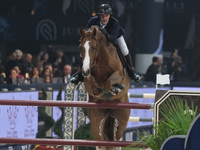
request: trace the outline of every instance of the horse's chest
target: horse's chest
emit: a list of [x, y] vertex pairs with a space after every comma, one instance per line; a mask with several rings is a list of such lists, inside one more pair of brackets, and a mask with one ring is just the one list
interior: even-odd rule
[[93, 76], [97, 79], [99, 79], [104, 80], [104, 81], [108, 79], [109, 77], [113, 72], [108, 66], [103, 65], [101, 66], [100, 66], [92, 68], [91, 72], [92, 76]]

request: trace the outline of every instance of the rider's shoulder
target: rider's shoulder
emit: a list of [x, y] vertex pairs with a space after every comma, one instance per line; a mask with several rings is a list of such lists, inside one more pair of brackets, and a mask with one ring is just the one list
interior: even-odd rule
[[111, 20], [115, 22], [119, 22], [119, 20], [112, 16], [111, 15], [110, 20]]
[[109, 20], [109, 23], [112, 24], [118, 24], [119, 25], [120, 24], [118, 20], [115, 18], [111, 16]]
[[97, 16], [93, 16], [89, 19], [92, 20], [96, 20], [100, 18]]

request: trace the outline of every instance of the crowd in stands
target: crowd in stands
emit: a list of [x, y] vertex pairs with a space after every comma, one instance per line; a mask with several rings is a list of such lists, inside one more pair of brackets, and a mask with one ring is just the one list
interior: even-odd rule
[[[156, 75], [159, 74], [169, 74], [170, 76], [170, 81], [175, 82], [184, 82], [188, 80], [188, 71], [187, 67], [183, 62], [182, 57], [179, 55], [178, 50], [179, 49], [175, 49], [171, 52], [171, 56], [167, 59], [166, 63], [165, 61], [164, 63], [162, 58], [158, 56], [154, 56], [152, 59], [152, 62], [147, 69], [146, 73], [145, 74], [145, 81], [150, 81], [154, 83], [156, 83]], [[194, 78], [195, 80], [197, 79], [195, 78]]]
[[21, 50], [20, 49], [16, 49], [11, 55], [9, 55], [5, 61], [1, 61], [0, 68], [0, 84], [26, 84], [47, 83], [68, 83], [72, 73], [76, 72], [77, 71], [75, 65], [73, 68], [72, 66], [67, 59], [67, 58], [64, 54], [63, 50], [58, 48], [54, 51], [48, 51], [47, 49], [40, 51], [40, 52], [37, 56], [33, 56], [29, 53], [25, 53]]
[[[52, 51], [52, 45], [48, 45], [40, 51], [38, 55], [34, 56], [30, 53], [25, 53], [19, 49], [14, 50], [12, 54], [8, 56], [6, 60], [0, 59], [0, 84], [26, 84], [49, 83], [69, 83], [69, 79], [71, 78], [71, 75], [75, 73], [79, 68], [79, 61], [76, 65], [72, 65], [71, 60], [63, 52], [62, 48], [57, 48]], [[187, 68], [182, 61], [182, 57], [178, 54], [178, 50], [174, 49], [172, 52], [167, 64], [163, 64], [163, 58], [156, 56], [152, 57], [152, 62], [149, 66], [146, 71], [144, 81], [147, 81], [155, 83], [156, 81], [156, 74], [170, 74], [170, 81], [181, 82], [187, 80]]]

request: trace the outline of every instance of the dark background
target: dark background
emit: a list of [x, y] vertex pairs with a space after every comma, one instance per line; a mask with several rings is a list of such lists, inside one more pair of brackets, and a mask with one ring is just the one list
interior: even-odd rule
[[[152, 53], [158, 44], [158, 31], [161, 26], [164, 30], [163, 42], [163, 54], [169, 53], [176, 48], [178, 48], [181, 55], [186, 62], [191, 61], [192, 59], [193, 64], [199, 64], [199, 47], [200, 21], [199, 23], [200, 15], [200, 2], [197, 0], [165, 0], [164, 3], [160, 3], [154, 4], [154, 0], [101, 0], [97, 1], [91, 0], [71, 0], [70, 7], [66, 10], [66, 14], [63, 14], [62, 9], [63, 0], [37, 0], [42, 3], [41, 7], [37, 9], [35, 14], [31, 16], [31, 11], [35, 9], [34, 0], [0, 0], [0, 51], [5, 58], [16, 49], [18, 48], [25, 52], [29, 52], [34, 55], [38, 54], [41, 49], [41, 45], [49, 44], [65, 46], [64, 51], [66, 55], [76, 54], [79, 53], [78, 47], [79, 41], [79, 27], [85, 27], [87, 21], [95, 11], [100, 3], [109, 3], [113, 9], [113, 13], [116, 18], [120, 20], [121, 25], [126, 31], [125, 37], [130, 50], [133, 56], [138, 53]], [[195, 34], [189, 42], [189, 46], [185, 46], [186, 44], [192, 19], [194, 17], [195, 19]], [[124, 7], [118, 8], [119, 4]], [[15, 9], [12, 12], [13, 5]], [[120, 14], [121, 11], [124, 12]]]

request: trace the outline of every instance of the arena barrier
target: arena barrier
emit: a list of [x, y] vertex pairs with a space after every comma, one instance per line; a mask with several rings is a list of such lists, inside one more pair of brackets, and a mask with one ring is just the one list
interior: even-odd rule
[[134, 147], [145, 147], [142, 142], [126, 141], [111, 141], [93, 140], [75, 140], [57, 139], [44, 139], [38, 138], [38, 139], [20, 138], [0, 138], [0, 143], [15, 144], [28, 144], [39, 145], [59, 145], [82, 146], [99, 146], [116, 147], [126, 147], [131, 145], [134, 144]]

